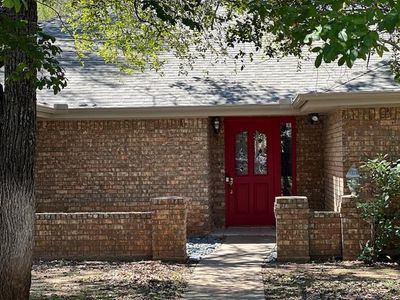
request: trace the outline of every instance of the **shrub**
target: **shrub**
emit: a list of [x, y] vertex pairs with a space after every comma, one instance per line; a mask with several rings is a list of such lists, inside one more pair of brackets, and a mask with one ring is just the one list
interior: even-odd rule
[[[365, 245], [360, 257], [363, 261], [373, 262], [380, 260], [384, 257], [384, 252], [388, 247], [396, 236], [400, 239], [400, 225], [399, 227], [400, 214], [399, 209], [396, 209], [396, 200], [400, 195], [400, 160], [393, 162], [388, 160], [386, 155], [369, 160], [362, 165], [361, 187], [359, 201], [356, 206], [360, 208], [363, 219], [371, 225], [371, 238]], [[400, 251], [397, 246], [397, 251]]]

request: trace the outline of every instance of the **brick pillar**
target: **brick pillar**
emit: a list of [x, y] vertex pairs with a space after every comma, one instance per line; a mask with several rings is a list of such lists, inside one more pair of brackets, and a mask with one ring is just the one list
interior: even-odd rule
[[277, 250], [277, 257], [278, 261], [310, 261], [309, 240], [309, 222], [310, 212], [307, 197], [293, 196], [288, 197], [276, 197], [275, 200], [276, 234]]
[[341, 216], [342, 242], [342, 252], [343, 260], [353, 260], [357, 259], [361, 251], [367, 240], [369, 240], [371, 236], [371, 230], [370, 225], [361, 218], [360, 214], [360, 210], [356, 208], [357, 197], [352, 195], [346, 195], [342, 197], [340, 210]]
[[161, 197], [151, 199], [151, 202], [153, 214], [152, 245], [153, 259], [168, 260], [186, 260], [186, 239], [187, 205], [187, 199], [180, 197]]

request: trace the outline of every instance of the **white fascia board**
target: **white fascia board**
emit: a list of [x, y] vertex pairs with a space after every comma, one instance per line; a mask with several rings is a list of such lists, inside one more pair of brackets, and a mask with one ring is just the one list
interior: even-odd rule
[[64, 110], [51, 109], [51, 114], [46, 113], [38, 116], [44, 119], [65, 120], [97, 120], [140, 119], [171, 118], [199, 117], [222, 116], [263, 116], [298, 115], [299, 111], [293, 108], [292, 104], [270, 104], [268, 105], [244, 105], [230, 106], [230, 105], [210, 107], [168, 107], [146, 108], [80, 108]]
[[54, 113], [55, 110], [53, 108], [45, 106], [39, 104], [38, 103], [36, 107], [37, 117], [40, 118], [47, 119], [51, 118]]
[[302, 113], [321, 112], [319, 113], [327, 112], [341, 108], [354, 108], [371, 107], [394, 106], [400, 106], [400, 91], [379, 91], [375, 92], [352, 92], [330, 93], [324, 93], [302, 94], [296, 97], [293, 103], [293, 107]]
[[68, 120], [110, 120], [143, 119], [172, 118], [186, 118], [220, 116], [289, 116], [304, 115], [310, 113], [324, 113], [341, 108], [374, 107], [393, 106], [400, 106], [400, 91], [378, 91], [376, 92], [356, 92], [318, 93], [300, 94], [296, 96], [292, 103], [282, 104], [273, 104], [261, 105], [257, 104], [249, 105], [235, 105], [199, 106], [162, 107], [124, 108], [83, 108], [55, 109], [50, 107], [39, 105], [37, 107], [37, 116], [41, 119]]

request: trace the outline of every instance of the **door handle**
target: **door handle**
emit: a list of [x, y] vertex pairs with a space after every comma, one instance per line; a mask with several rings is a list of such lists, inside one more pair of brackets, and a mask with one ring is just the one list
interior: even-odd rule
[[233, 186], [234, 181], [233, 177], [231, 177], [227, 175], [225, 177], [225, 182], [229, 184], [231, 186]]
[[232, 194], [233, 194], [233, 187], [234, 181], [233, 177], [231, 177], [227, 175], [225, 177], [225, 181], [229, 186], [229, 193]]

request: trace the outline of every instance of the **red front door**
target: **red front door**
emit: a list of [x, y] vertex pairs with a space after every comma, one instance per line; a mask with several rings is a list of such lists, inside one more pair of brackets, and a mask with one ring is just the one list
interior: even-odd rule
[[283, 121], [287, 121], [287, 119], [277, 118], [258, 118], [225, 118], [225, 140], [226, 196], [226, 208], [227, 214], [226, 222], [228, 226], [237, 225], [275, 225], [273, 206], [275, 197], [281, 194], [281, 125]]

